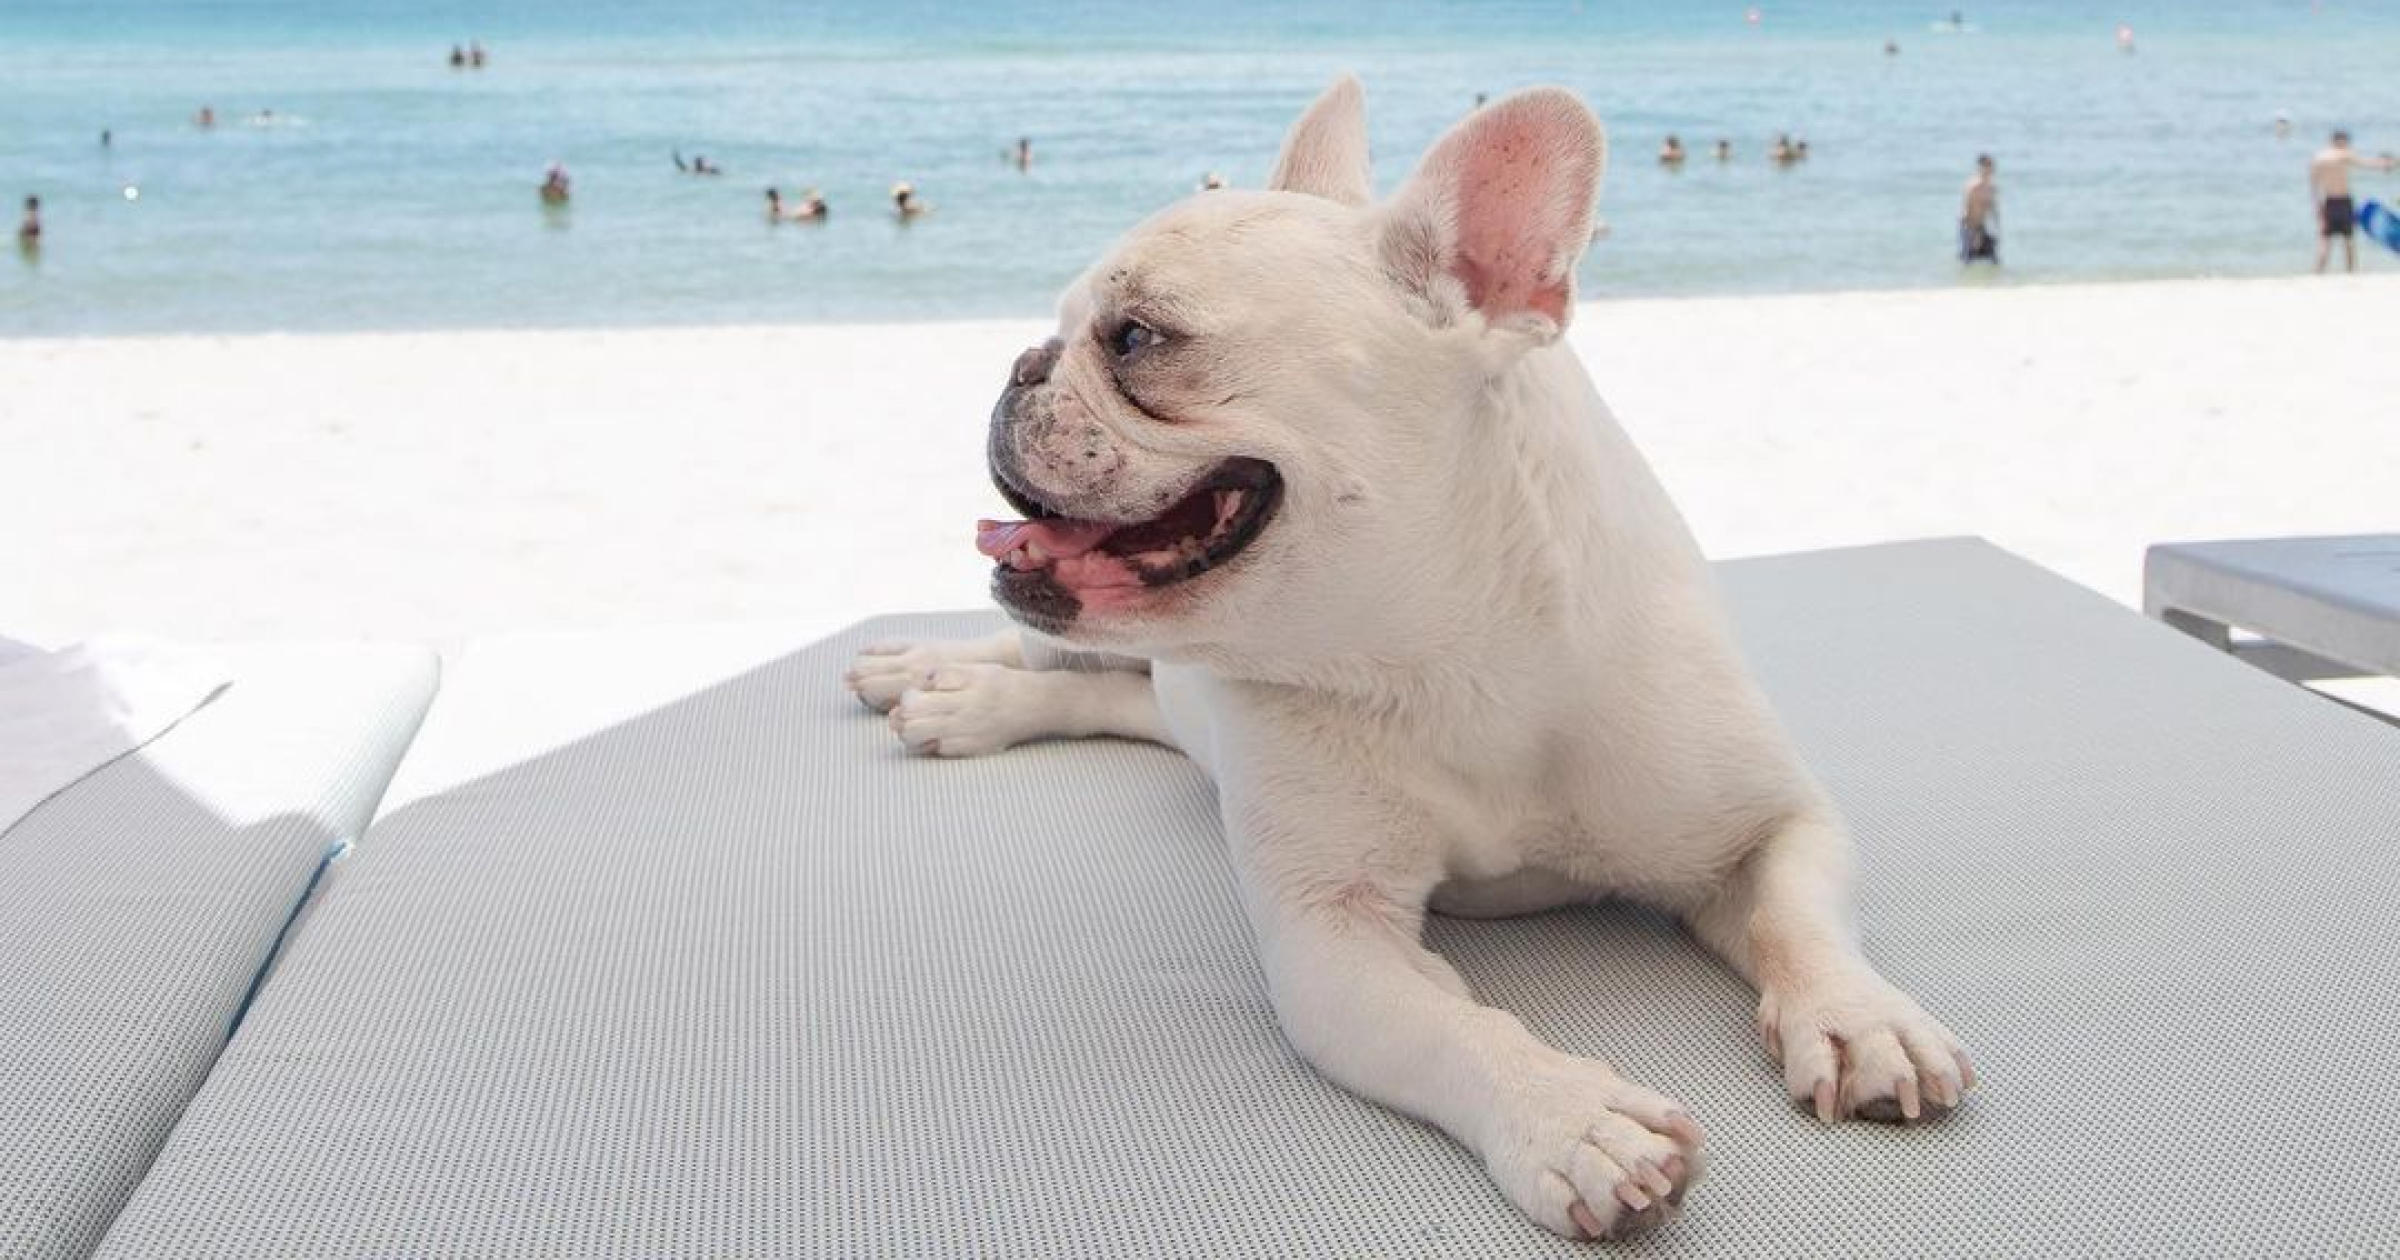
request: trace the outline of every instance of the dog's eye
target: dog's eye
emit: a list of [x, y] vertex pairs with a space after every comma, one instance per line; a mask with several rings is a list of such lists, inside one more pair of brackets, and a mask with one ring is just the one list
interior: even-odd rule
[[1157, 331], [1135, 320], [1125, 320], [1107, 337], [1110, 351], [1120, 358], [1129, 356], [1146, 347], [1157, 343], [1162, 338]]

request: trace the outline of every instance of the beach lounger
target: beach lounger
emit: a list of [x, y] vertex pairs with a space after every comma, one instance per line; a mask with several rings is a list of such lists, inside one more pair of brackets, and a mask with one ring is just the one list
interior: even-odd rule
[[[744, 630], [483, 643], [449, 677], [388, 806], [329, 887], [98, 1254], [126, 1258], [313, 1256], [1560, 1256], [1597, 1254], [1529, 1226], [1448, 1139], [1327, 1085], [1277, 1035], [1203, 777], [1170, 751], [1122, 742], [1050, 743], [975, 762], [914, 759], [837, 682], [851, 651], [873, 638], [982, 631], [992, 616], [887, 617], [813, 645]], [[1861, 917], [1869, 955], [1967, 1040], [1988, 1082], [1958, 1116], [1923, 1129], [1819, 1125], [1790, 1106], [1756, 1039], [1746, 987], [1660, 917], [1614, 905], [1501, 922], [1434, 921], [1428, 935], [1477, 989], [1562, 1048], [1599, 1055], [1690, 1105], [1711, 1132], [1712, 1165], [1681, 1219], [1621, 1254], [1740, 1256], [2375, 1256], [2400, 1252], [2400, 1014], [2388, 995], [2400, 948], [2400, 732], [2323, 703], [1982, 543], [1940, 541], [1728, 563], [1721, 571], [1751, 658], [1861, 839]]]
[[[2148, 549], [2145, 566], [2145, 610], [2175, 627], [2294, 681], [2371, 674], [2400, 677], [2400, 534], [2162, 544]], [[2234, 641], [2235, 629], [2262, 636], [2262, 641]]]
[[413, 648], [282, 646], [214, 650], [232, 680], [222, 693], [136, 753], [117, 759], [37, 806], [0, 836], [0, 1255], [15, 1260], [89, 1255], [220, 1053], [242, 1005], [330, 848], [361, 832], [433, 693], [434, 658]]

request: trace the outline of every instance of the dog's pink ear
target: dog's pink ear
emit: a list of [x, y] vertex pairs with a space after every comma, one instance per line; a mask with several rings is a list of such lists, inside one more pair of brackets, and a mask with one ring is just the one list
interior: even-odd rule
[[1344, 75], [1327, 88], [1290, 129], [1268, 186], [1271, 190], [1305, 193], [1353, 206], [1364, 206], [1373, 198], [1363, 89], [1356, 77]]
[[1601, 123], [1579, 99], [1563, 89], [1545, 88], [1517, 93], [1474, 112], [1439, 140], [1389, 205], [1382, 239], [1387, 264], [1397, 277], [1426, 296], [1444, 316], [1472, 308], [1493, 327], [1510, 328], [1547, 340], [1563, 331], [1573, 311], [1575, 266], [1590, 241], [1607, 150]]

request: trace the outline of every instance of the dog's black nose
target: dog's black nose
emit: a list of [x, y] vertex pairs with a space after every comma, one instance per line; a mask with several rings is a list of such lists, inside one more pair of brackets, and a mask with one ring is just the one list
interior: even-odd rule
[[1047, 380], [1063, 350], [1063, 341], [1052, 337], [1041, 345], [1026, 349], [1016, 360], [1011, 373], [1012, 385], [1022, 387], [1040, 384]]

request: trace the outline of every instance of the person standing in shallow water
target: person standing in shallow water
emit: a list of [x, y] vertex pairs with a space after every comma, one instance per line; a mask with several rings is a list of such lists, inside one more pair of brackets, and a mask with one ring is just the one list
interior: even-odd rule
[[1996, 165], [1991, 155], [1983, 154], [1976, 158], [1976, 173], [1966, 185], [1959, 223], [1959, 258], [1962, 263], [1999, 263], [1997, 235], [1999, 216], [1997, 198]]
[[2351, 138], [2346, 131], [2334, 131], [2327, 147], [2313, 156], [2310, 168], [2310, 189], [2318, 211], [2319, 246], [2313, 270], [2322, 274], [2327, 268], [2333, 239], [2340, 238], [2345, 256], [2345, 270], [2356, 271], [2355, 208], [2348, 173], [2351, 167], [2391, 172], [2396, 164], [2391, 154], [2372, 159], [2360, 157], [2351, 150]]
[[38, 196], [29, 195], [24, 199], [23, 214], [17, 236], [20, 243], [28, 245], [38, 243], [43, 231], [40, 215], [40, 201]]

